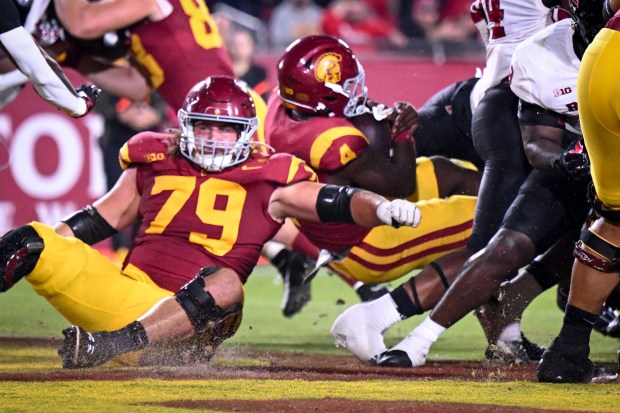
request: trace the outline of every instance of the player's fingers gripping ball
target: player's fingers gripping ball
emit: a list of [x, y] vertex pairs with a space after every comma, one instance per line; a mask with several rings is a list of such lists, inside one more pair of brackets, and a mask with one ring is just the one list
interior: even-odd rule
[[421, 216], [421, 212], [416, 205], [408, 201], [400, 199], [397, 199], [392, 201], [385, 201], [381, 203], [377, 209], [377, 215], [381, 221], [387, 224], [396, 227], [403, 225], [414, 227], [416, 227], [420, 224]]

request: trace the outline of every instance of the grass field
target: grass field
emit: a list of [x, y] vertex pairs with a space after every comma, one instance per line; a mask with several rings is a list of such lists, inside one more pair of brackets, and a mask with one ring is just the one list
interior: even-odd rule
[[[503, 372], [518, 371], [531, 378], [534, 366], [516, 371], [512, 366], [478, 370], [486, 344], [474, 316], [469, 316], [444, 334], [431, 350], [428, 366], [445, 366], [449, 359], [467, 363], [458, 377], [429, 370], [400, 369], [392, 375], [363, 365], [334, 344], [328, 330], [338, 314], [357, 300], [356, 295], [338, 279], [322, 272], [313, 283], [313, 299], [300, 314], [290, 319], [282, 316], [279, 307], [282, 286], [279, 278], [271, 267], [259, 267], [247, 283], [244, 320], [236, 336], [223, 345], [212, 366], [177, 368], [129, 367], [111, 363], [93, 370], [73, 372], [62, 371], [54, 347], [66, 323], [47, 302], [32, 293], [27, 283], [22, 282], [8, 293], [0, 295], [0, 335], [5, 337], [0, 344], [0, 411], [83, 411], [86, 406], [89, 411], [263, 411], [445, 411], [531, 412], [536, 411], [599, 411], [620, 412], [620, 386], [616, 383], [601, 385], [543, 385], [524, 379], [511, 379]], [[549, 291], [532, 304], [524, 316], [523, 329], [530, 339], [546, 345], [559, 330], [562, 314], [556, 307], [554, 291]], [[615, 363], [618, 341], [594, 333], [591, 345], [593, 361]], [[388, 344], [395, 343], [423, 318], [416, 317], [387, 332]], [[313, 356], [317, 363], [294, 364], [303, 356]], [[338, 374], [324, 374], [326, 364], [341, 369]], [[28, 345], [26, 338], [41, 337], [48, 339]]]

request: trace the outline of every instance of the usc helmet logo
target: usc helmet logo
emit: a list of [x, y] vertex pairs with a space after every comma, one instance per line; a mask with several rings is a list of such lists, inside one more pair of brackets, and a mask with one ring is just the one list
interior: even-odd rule
[[328, 82], [333, 83], [339, 83], [342, 76], [340, 62], [342, 59], [341, 55], [333, 52], [329, 52], [320, 56], [317, 60], [314, 73], [317, 80], [322, 83]]

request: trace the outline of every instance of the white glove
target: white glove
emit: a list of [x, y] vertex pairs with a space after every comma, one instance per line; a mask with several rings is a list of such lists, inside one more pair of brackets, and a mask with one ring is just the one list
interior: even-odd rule
[[379, 205], [376, 212], [379, 219], [387, 225], [391, 225], [397, 228], [402, 225], [417, 227], [420, 223], [421, 217], [421, 213], [415, 204], [405, 200], [399, 199], [391, 201], [385, 201], [380, 204]]

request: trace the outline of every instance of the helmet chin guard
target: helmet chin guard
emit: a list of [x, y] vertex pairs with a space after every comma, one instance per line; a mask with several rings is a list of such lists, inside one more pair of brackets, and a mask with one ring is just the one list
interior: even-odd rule
[[[187, 96], [182, 107], [178, 112], [178, 119], [181, 130], [180, 145], [180, 151], [182, 155], [204, 170], [214, 172], [239, 164], [247, 160], [252, 151], [251, 140], [258, 126], [258, 120], [252, 98], [246, 91], [245, 87], [241, 82], [226, 76], [210, 77], [194, 86]], [[238, 131], [237, 141], [233, 142], [197, 137], [194, 133], [194, 126], [197, 121], [206, 121], [233, 125]]]

